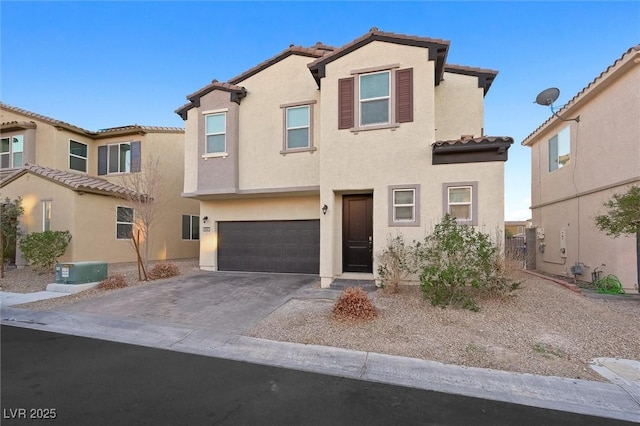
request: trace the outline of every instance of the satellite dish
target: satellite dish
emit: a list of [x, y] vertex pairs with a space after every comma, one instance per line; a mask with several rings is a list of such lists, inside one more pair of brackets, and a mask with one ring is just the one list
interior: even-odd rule
[[549, 88], [544, 90], [537, 95], [535, 102], [536, 103], [543, 106], [550, 106], [558, 99], [560, 92], [558, 88]]

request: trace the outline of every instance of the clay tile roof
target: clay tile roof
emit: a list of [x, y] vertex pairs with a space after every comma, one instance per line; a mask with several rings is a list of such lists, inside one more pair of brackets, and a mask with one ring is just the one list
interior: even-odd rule
[[235, 77], [228, 80], [228, 83], [232, 84], [236, 84], [254, 75], [293, 54], [315, 58], [320, 58], [333, 52], [335, 48], [320, 43], [308, 48], [300, 46], [292, 45], [278, 54], [266, 60]]
[[[630, 61], [632, 57], [640, 55], [640, 44], [631, 47], [596, 77], [586, 86], [572, 98], [562, 107], [556, 111], [556, 114], [561, 115], [577, 102], [593, 87], [606, 79], [615, 68], [623, 62]], [[557, 118], [552, 115], [521, 142], [521, 145], [526, 146], [532, 142], [532, 138], [543, 128]], [[638, 60], [637, 57], [634, 61]]]
[[451, 73], [474, 76], [478, 76], [478, 87], [482, 87], [484, 91], [485, 96], [498, 73], [498, 71], [489, 69], [485, 69], [473, 67], [450, 64], [446, 64], [443, 71]]
[[36, 113], [16, 107], [11, 106], [4, 103], [0, 103], [0, 107], [38, 120], [43, 121], [55, 126], [64, 128], [81, 134], [85, 134], [90, 136], [95, 134], [95, 133], [77, 126]]
[[503, 144], [513, 144], [513, 138], [506, 136], [483, 136], [481, 137], [461, 137], [460, 139], [441, 141], [437, 141], [432, 144], [432, 146], [459, 145], [476, 145]]
[[24, 164], [26, 165], [7, 176], [1, 181], [1, 186], [5, 185], [26, 173], [31, 173], [56, 183], [60, 184], [78, 192], [83, 192], [114, 196], [125, 199], [127, 195], [133, 195], [134, 193], [126, 188], [103, 179], [79, 173], [63, 171], [33, 164]]

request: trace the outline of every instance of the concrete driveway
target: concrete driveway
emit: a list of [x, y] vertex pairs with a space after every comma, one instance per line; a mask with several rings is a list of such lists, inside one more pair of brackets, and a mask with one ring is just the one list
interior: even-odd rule
[[186, 326], [224, 334], [242, 334], [279, 307], [288, 300], [298, 294], [308, 296], [313, 293], [330, 297], [325, 291], [319, 289], [319, 278], [313, 275], [219, 272], [205, 272], [199, 274], [138, 286], [109, 295], [81, 302], [63, 309], [67, 311], [111, 316], [119, 318], [137, 319], [145, 323]]

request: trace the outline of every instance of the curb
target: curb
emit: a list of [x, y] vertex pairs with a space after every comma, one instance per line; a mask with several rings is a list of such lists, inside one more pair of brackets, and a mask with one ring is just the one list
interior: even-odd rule
[[576, 285], [560, 279], [555, 278], [528, 270], [524, 270], [524, 272], [533, 276], [550, 281], [566, 288], [580, 295], [584, 296], [584, 295], [580, 288]]

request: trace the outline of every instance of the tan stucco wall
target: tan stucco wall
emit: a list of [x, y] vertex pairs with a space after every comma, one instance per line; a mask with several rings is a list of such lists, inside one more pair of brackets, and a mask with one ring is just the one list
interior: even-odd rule
[[[240, 110], [239, 185], [241, 190], [264, 188], [275, 188], [317, 186], [319, 182], [319, 159], [321, 134], [319, 130], [320, 118], [319, 90], [306, 65], [311, 62], [312, 58], [296, 55], [292, 55], [238, 84], [246, 88], [248, 92], [247, 97], [243, 99]], [[319, 149], [314, 152], [289, 153], [283, 156], [280, 152], [283, 147], [283, 111], [281, 105], [314, 100], [318, 101], [314, 106], [314, 145]]]
[[[300, 196], [298, 197], [258, 198], [246, 199], [233, 199], [210, 201], [202, 201], [201, 206], [201, 218], [208, 217], [208, 223], [201, 223], [200, 243], [200, 268], [206, 270], [217, 270], [217, 223], [225, 221], [255, 221], [278, 220], [308, 220], [320, 218], [320, 208], [317, 196]], [[207, 226], [210, 231], [204, 231]]]
[[[563, 116], [571, 118], [580, 116], [580, 122], [560, 122], [556, 120], [540, 132], [531, 143], [533, 226], [545, 229], [545, 253], [541, 259], [538, 240], [537, 268], [554, 273], [571, 275], [568, 269], [578, 261], [588, 265], [582, 279], [590, 281], [592, 269], [605, 262], [604, 273], [612, 273], [618, 276], [626, 289], [634, 291], [637, 281], [634, 238], [626, 237], [614, 239], [595, 229], [594, 217], [605, 212], [602, 204], [615, 193], [623, 193], [631, 183], [640, 184], [640, 66], [628, 64], [629, 68], [624, 72], [617, 71], [600, 85], [587, 91], [587, 95]], [[553, 172], [548, 171], [548, 140], [566, 126], [570, 126], [571, 135], [569, 164]], [[555, 254], [561, 226], [568, 229], [567, 239], [568, 249], [565, 266], [553, 262], [563, 262]]]
[[483, 126], [483, 112], [484, 90], [478, 87], [478, 77], [444, 72], [443, 80], [435, 89], [435, 101], [437, 106], [435, 116], [436, 140], [454, 140], [459, 138], [463, 135], [472, 135], [476, 137], [482, 136]]

